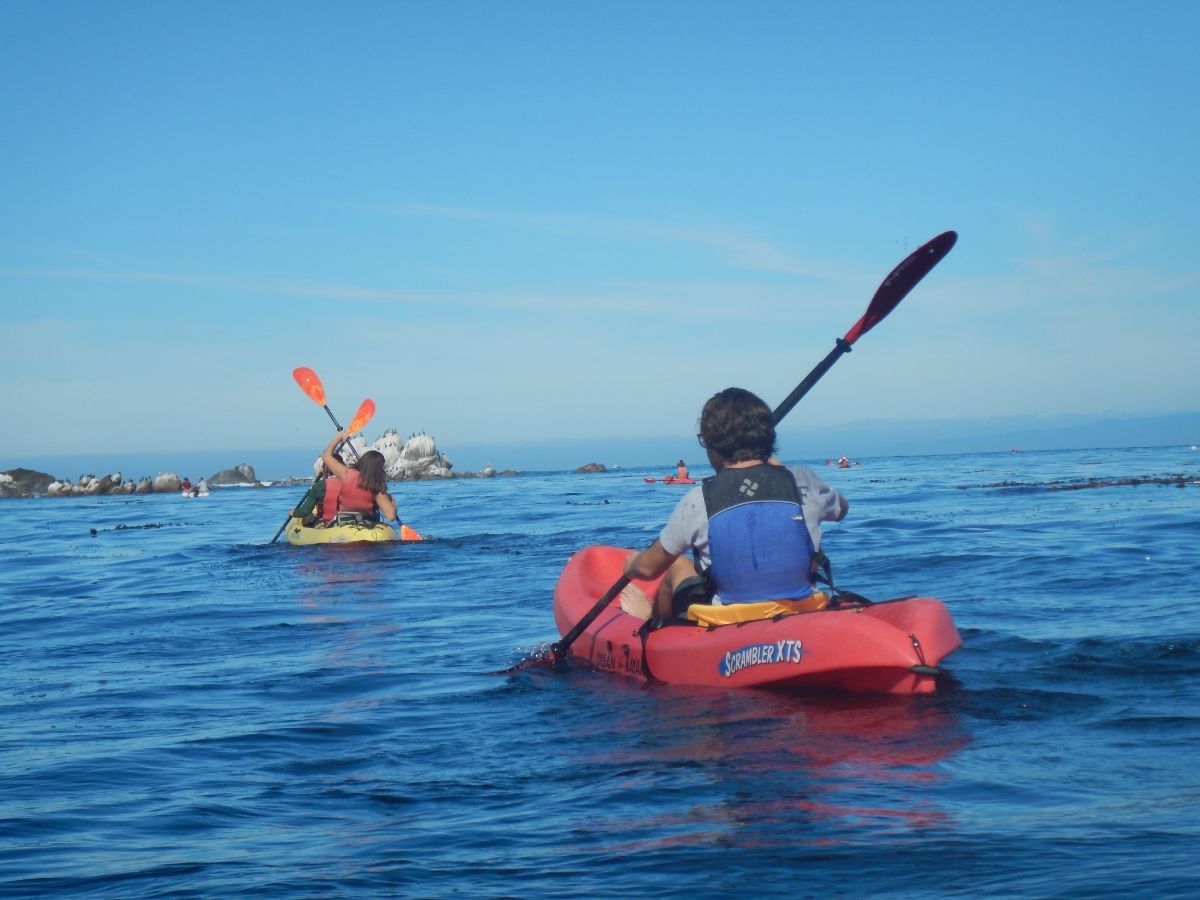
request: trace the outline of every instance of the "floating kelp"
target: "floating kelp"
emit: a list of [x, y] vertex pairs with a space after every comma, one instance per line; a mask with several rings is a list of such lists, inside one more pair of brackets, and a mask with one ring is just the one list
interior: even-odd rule
[[110, 529], [99, 529], [93, 528], [89, 529], [91, 537], [97, 536], [102, 531], [138, 530], [141, 529], [155, 529], [159, 528], [172, 527], [171, 523], [157, 523], [153, 524], [132, 525], [119, 524]]
[[[1120, 486], [1163, 485], [1181, 487], [1198, 483], [1196, 476], [1188, 476], [1181, 474], [1159, 476], [1145, 476], [1118, 478], [1065, 479], [1041, 483], [1028, 482], [1005, 481], [975, 486], [975, 488], [992, 489], [1008, 492], [1067, 491]], [[972, 485], [958, 485], [959, 489], [973, 489]]]

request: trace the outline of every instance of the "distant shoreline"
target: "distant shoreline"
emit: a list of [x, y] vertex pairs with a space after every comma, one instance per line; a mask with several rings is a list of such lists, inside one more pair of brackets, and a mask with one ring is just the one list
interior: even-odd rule
[[[781, 458], [812, 463], [845, 455], [853, 459], [971, 453], [1057, 451], [1200, 445], [1200, 411], [1152, 415], [1009, 417], [983, 420], [865, 421], [826, 426], [804, 422], [799, 410], [778, 429]], [[445, 451], [457, 471], [479, 471], [487, 467], [525, 472], [570, 471], [589, 461], [600, 461], [610, 468], [671, 467], [681, 457], [696, 466], [704, 459], [691, 434], [643, 436], [619, 435], [605, 437], [497, 443], [463, 443]], [[232, 459], [253, 459], [260, 478], [274, 482], [309, 474], [318, 451], [301, 447], [281, 449], [239, 448], [198, 451], [92, 452], [85, 454], [31, 453], [22, 448], [0, 455], [0, 472], [22, 466], [74, 479], [82, 472], [123, 472], [135, 477], [173, 471], [183, 475], [219, 471]]]

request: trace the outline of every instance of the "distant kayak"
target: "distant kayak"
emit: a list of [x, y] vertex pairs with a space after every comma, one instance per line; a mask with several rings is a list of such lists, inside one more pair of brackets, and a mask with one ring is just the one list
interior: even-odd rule
[[319, 528], [304, 526], [301, 519], [293, 518], [288, 523], [285, 531], [288, 542], [296, 546], [323, 544], [339, 544], [368, 542], [372, 543], [402, 540], [406, 542], [422, 541], [423, 537], [408, 525], [402, 525], [400, 538], [389, 523], [342, 524]]
[[180, 492], [182, 497], [187, 498], [204, 498], [209, 496], [210, 492], [206, 491], [200, 492], [184, 490]]
[[845, 457], [841, 457], [836, 463], [831, 459], [825, 459], [825, 465], [830, 466], [835, 465], [839, 468], [845, 469], [853, 467], [857, 467], [862, 465], [862, 463], [858, 461], [852, 461]]
[[[946, 606], [934, 598], [911, 597], [862, 605], [856, 604], [709, 628], [694, 624], [674, 624], [642, 634], [644, 620], [625, 612], [617, 600], [598, 616], [571, 645], [569, 652], [603, 670], [646, 681], [723, 687], [830, 688], [866, 693], [928, 693], [936, 690], [937, 665], [962, 642]], [[559, 633], [565, 636], [620, 577], [631, 550], [594, 545], [574, 554], [560, 575], [554, 594], [553, 609]], [[634, 583], [649, 597], [655, 596], [657, 581]]]
[[[691, 485], [696, 483], [695, 479], [687, 478], [681, 478], [677, 476], [668, 475], [661, 478], [661, 483], [666, 484]], [[655, 483], [660, 480], [650, 477], [645, 477], [644, 480], [647, 483]]]

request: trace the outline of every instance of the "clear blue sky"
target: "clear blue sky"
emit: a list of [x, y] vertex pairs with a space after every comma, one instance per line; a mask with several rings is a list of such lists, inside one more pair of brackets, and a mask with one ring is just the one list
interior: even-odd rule
[[793, 411], [787, 424], [1197, 410], [1200, 384], [1200, 62], [1200, 5], [1192, 2], [348, 2], [0, 2], [0, 456], [16, 460], [32, 447], [96, 452], [321, 447], [332, 426], [290, 379], [294, 366], [314, 367], [343, 423], [367, 396], [379, 407], [367, 438], [387, 427], [432, 433], [452, 456], [454, 444], [693, 433], [701, 402], [732, 383], [778, 403], [862, 313], [879, 282], [908, 251], [946, 228], [960, 232], [957, 249]]

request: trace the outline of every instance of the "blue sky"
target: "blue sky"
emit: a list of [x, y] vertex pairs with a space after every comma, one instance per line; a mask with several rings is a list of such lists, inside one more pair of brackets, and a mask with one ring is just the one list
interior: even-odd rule
[[1179, 2], [847, 2], [46, 3], [0, 0], [0, 457], [16, 464], [34, 447], [98, 453], [322, 446], [331, 424], [290, 378], [296, 365], [315, 368], [343, 422], [369, 396], [379, 408], [367, 438], [387, 427], [433, 434], [452, 457], [454, 445], [693, 434], [702, 401], [732, 383], [778, 403], [862, 313], [880, 280], [913, 248], [946, 228], [959, 231], [959, 245], [887, 320], [860, 341], [788, 418], [788, 426], [1057, 414], [1149, 414], [1200, 409], [1200, 232], [1198, 4]]

